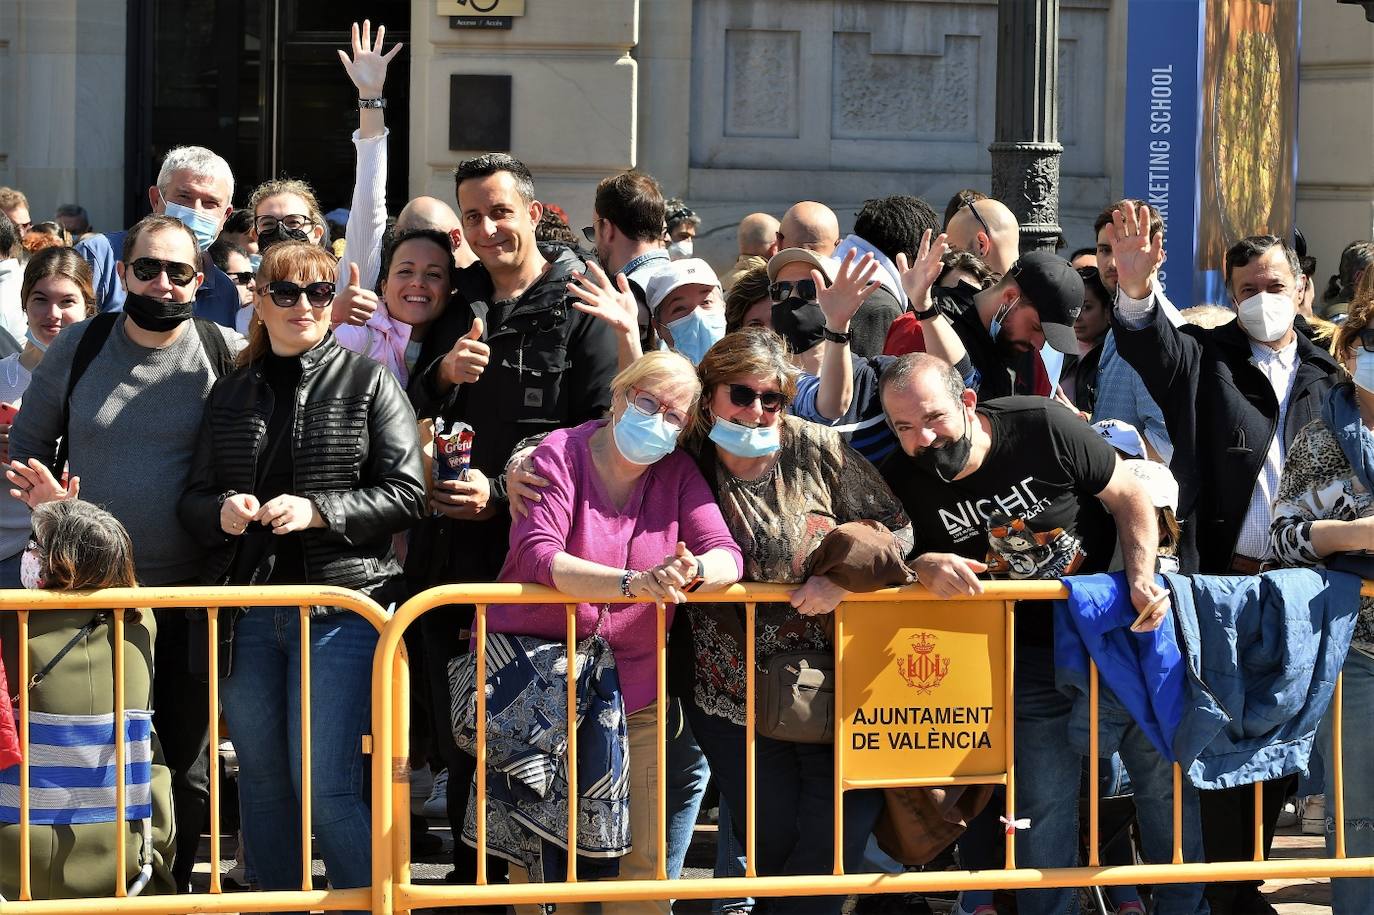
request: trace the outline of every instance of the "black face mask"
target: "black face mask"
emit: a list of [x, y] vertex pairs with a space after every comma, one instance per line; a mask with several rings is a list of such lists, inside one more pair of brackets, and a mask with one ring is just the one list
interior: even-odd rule
[[151, 332], [165, 332], [173, 330], [193, 316], [194, 300], [186, 302], [170, 302], [152, 298], [132, 292], [127, 292], [123, 311], [138, 327]]
[[947, 483], [953, 482], [957, 475], [963, 470], [969, 459], [972, 444], [967, 418], [965, 414], [965, 433], [958, 439], [947, 443], [939, 447], [928, 447], [910, 458], [911, 462], [922, 470]]
[[818, 303], [797, 297], [791, 297], [772, 305], [771, 318], [773, 329], [785, 339], [795, 355], [805, 352], [822, 342], [825, 317]]
[[303, 229], [288, 229], [279, 223], [271, 233], [259, 233], [258, 238], [259, 254], [265, 253], [267, 249], [278, 242], [289, 241], [310, 241], [310, 237], [307, 231]]

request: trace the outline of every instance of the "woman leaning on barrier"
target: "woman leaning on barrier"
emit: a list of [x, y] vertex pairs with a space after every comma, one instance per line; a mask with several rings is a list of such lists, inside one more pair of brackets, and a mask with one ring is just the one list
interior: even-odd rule
[[[171, 780], [151, 717], [153, 646], [157, 627], [153, 614], [125, 610], [123, 656], [126, 739], [126, 811], [120, 831], [125, 849], [125, 873], [116, 876], [113, 693], [115, 626], [111, 612], [86, 609], [31, 612], [28, 630], [28, 760], [32, 899], [48, 899], [113, 896], [117, 881], [125, 885], [129, 895], [177, 892], [170, 869], [173, 853]], [[135, 586], [132, 546], [123, 527], [113, 516], [89, 503], [74, 499], [40, 504], [32, 513], [32, 536], [22, 558], [24, 587], [63, 591]], [[0, 896], [14, 901], [19, 895], [22, 861], [19, 851], [19, 765], [0, 769]], [[18, 700], [18, 636], [14, 612], [0, 612], [0, 634], [9, 694]]]
[[[692, 458], [676, 445], [694, 413], [701, 388], [692, 364], [677, 353], [659, 350], [637, 360], [611, 380], [611, 417], [549, 434], [530, 456], [536, 473], [548, 483], [514, 521], [510, 534], [510, 551], [500, 574], [501, 581], [536, 582], [570, 594], [618, 592], [636, 601], [628, 604], [578, 604], [578, 639], [599, 633], [614, 656], [628, 735], [628, 824], [610, 825], [613, 812], [624, 808], [608, 803], [604, 794], [581, 798], [580, 819], [597, 833], [579, 837], [579, 845], [611, 852], [628, 825], [631, 848], [618, 860], [617, 879], [655, 879], [658, 858], [657, 773], [657, 600], [667, 603], [665, 626], [671, 626], [674, 608], [688, 590], [722, 588], [740, 579], [742, 558], [709, 488]], [[567, 630], [563, 605], [502, 605], [489, 609], [489, 632], [563, 641]], [[668, 912], [668, 900], [603, 903], [604, 912]], [[492, 826], [493, 849], [522, 867], [528, 864], [500, 841], [503, 830]], [[562, 867], [542, 867], [544, 881], [563, 880]], [[593, 870], [590, 860], [579, 872], [584, 880]], [[547, 828], [566, 832], [557, 817]], [[523, 872], [512, 871], [514, 882], [524, 882]], [[579, 768], [588, 762], [579, 751]]]
[[[1374, 465], [1374, 270], [1368, 270], [1357, 287], [1346, 321], [1335, 328], [1330, 349], [1352, 378], [1330, 390], [1320, 416], [1297, 434], [1285, 459], [1271, 526], [1272, 550], [1280, 563], [1291, 566], [1324, 565], [1374, 579]], [[1374, 856], [1374, 778], [1366, 764], [1374, 751], [1374, 598], [1363, 597], [1349, 653], [1343, 665], [1342, 746], [1346, 854], [1350, 857]], [[1364, 915], [1374, 911], [1374, 879], [1332, 879], [1332, 907], [1335, 915]], [[1324, 754], [1330, 780], [1334, 703], [1320, 725], [1314, 751]], [[1327, 855], [1335, 855], [1334, 819], [1326, 817]], [[1335, 811], [1334, 784], [1328, 782], [1328, 815]]]
[[[218, 380], [209, 397], [189, 486], [178, 507], [183, 525], [213, 549], [204, 577], [207, 583], [329, 585], [373, 593], [401, 573], [391, 551], [392, 536], [422, 517], [424, 488], [414, 414], [394, 377], [379, 363], [338, 347], [329, 329], [336, 261], [317, 245], [292, 241], [273, 245], [264, 255], [257, 275], [257, 318], [236, 371]], [[300, 632], [298, 607], [252, 606], [223, 622], [229, 653], [222, 654], [220, 696], [238, 756], [244, 839], [263, 890], [301, 887], [300, 706]], [[368, 724], [371, 659], [378, 635], [370, 622], [342, 609], [314, 606], [310, 613], [311, 770], [313, 831], [334, 889], [369, 885], [371, 848], [368, 811], [360, 796], [363, 767], [360, 739]]]
[[[848, 593], [830, 578], [814, 573], [817, 549], [834, 529], [849, 522], [877, 521], [876, 535], [905, 554], [910, 548], [910, 526], [900, 504], [873, 466], [832, 430], [785, 414], [784, 409], [795, 390], [797, 373], [779, 336], [763, 328], [744, 328], [715, 343], [698, 367], [703, 392], [689, 432], [688, 448], [696, 450], [706, 478], [716, 495], [726, 524], [744, 554], [744, 580], [801, 585], [789, 604], [761, 604], [756, 607], [755, 654], [757, 688], [763, 689], [767, 662], [782, 655], [812, 653], [820, 660], [832, 652], [830, 613]], [[773, 738], [760, 735], [756, 741], [756, 871], [761, 875], [830, 873], [833, 856], [833, 744], [792, 742], [784, 724]], [[743, 842], [747, 815], [745, 776], [745, 694], [744, 607], [730, 604], [689, 604], [688, 609], [695, 656], [695, 681], [685, 712], [735, 819], [735, 834]], [[845, 792], [843, 848], [846, 870], [854, 871], [883, 803], [881, 791]], [[755, 912], [839, 913], [844, 896], [758, 899]]]

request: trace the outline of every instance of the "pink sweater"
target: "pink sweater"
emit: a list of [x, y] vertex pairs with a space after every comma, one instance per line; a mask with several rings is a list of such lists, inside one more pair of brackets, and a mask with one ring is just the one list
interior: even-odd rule
[[[530, 517], [515, 519], [510, 532], [510, 549], [499, 577], [504, 582], [531, 582], [553, 587], [552, 564], [560, 552], [616, 568], [643, 570], [664, 561], [681, 539], [695, 556], [720, 548], [732, 553], [738, 572], [742, 572], [742, 558], [709, 488], [692, 459], [680, 449], [646, 469], [634, 486], [623, 509], [617, 511], [609, 502], [593, 463], [589, 443], [592, 434], [605, 423], [604, 419], [551, 433], [531, 456], [536, 472], [550, 481], [539, 502], [530, 504]], [[655, 610], [652, 603], [614, 604], [602, 632], [614, 650], [627, 714], [648, 706], [656, 699]], [[489, 631], [564, 640], [566, 632], [565, 611], [562, 605], [493, 605], [488, 610]], [[593, 632], [600, 606], [583, 603], [577, 609], [579, 639]], [[669, 606], [667, 625], [671, 625], [673, 608]]]

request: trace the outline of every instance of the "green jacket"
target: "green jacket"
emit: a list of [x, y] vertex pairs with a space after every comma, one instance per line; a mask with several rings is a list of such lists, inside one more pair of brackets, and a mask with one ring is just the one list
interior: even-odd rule
[[[111, 896], [115, 887], [114, 826], [107, 824], [31, 826], [31, 888], [35, 900]], [[113, 621], [98, 626], [89, 636], [72, 648], [29, 695], [30, 706], [34, 711], [78, 715], [109, 714], [113, 712]], [[152, 736], [152, 878], [142, 894], [172, 894], [176, 890], [170, 871], [175, 836], [170, 777], [156, 732]], [[140, 622], [126, 621], [124, 654], [125, 706], [134, 709], [150, 709], [155, 621], [151, 612], [143, 611]], [[30, 674], [39, 670], [91, 619], [92, 611], [37, 611], [29, 614], [28, 658]], [[19, 897], [19, 825], [0, 823], [0, 895], [13, 900]], [[0, 637], [11, 696], [19, 696], [17, 618], [15, 612], [1, 612]], [[124, 823], [126, 858], [125, 887], [132, 883], [140, 871], [143, 841], [141, 822]]]

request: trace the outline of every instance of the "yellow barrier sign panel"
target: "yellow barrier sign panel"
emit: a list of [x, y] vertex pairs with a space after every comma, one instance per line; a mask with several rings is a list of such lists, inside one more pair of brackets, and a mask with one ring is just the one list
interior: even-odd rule
[[836, 739], [842, 741], [845, 780], [889, 780], [994, 774], [1005, 772], [1005, 667], [1007, 612], [1004, 602], [931, 602], [856, 603], [846, 606], [843, 624], [840, 709]]

